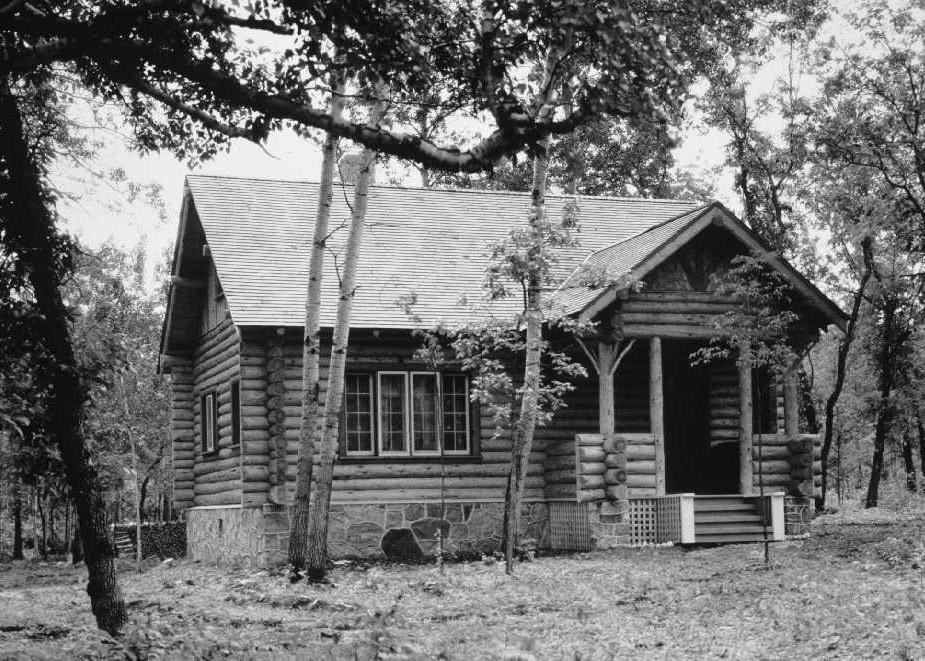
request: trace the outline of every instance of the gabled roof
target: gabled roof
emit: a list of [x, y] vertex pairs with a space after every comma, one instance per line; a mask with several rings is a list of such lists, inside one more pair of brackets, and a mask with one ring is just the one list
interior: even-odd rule
[[[410, 328], [443, 322], [451, 325], [471, 321], [475, 302], [480, 301], [488, 246], [525, 222], [530, 203], [528, 194], [491, 191], [417, 189], [374, 186], [370, 192], [366, 232], [359, 262], [352, 326], [356, 328]], [[207, 244], [234, 323], [238, 326], [303, 326], [309, 251], [317, 205], [318, 183], [195, 175], [188, 176], [173, 276], [202, 278], [204, 263], [202, 241]], [[641, 279], [711, 223], [724, 226], [752, 251], [764, 255], [827, 320], [841, 324], [845, 313], [783, 260], [769, 251], [733, 214], [717, 203], [701, 206], [685, 201], [594, 197], [580, 199], [579, 247], [559, 250], [559, 277], [566, 281], [551, 297], [555, 307], [590, 319], [620, 295], [615, 287], [583, 287], [579, 277], [581, 264], [607, 268], [609, 272]], [[332, 230], [322, 292], [322, 326], [333, 326], [337, 301], [338, 274], [350, 219], [351, 186], [336, 186], [330, 222]], [[171, 288], [162, 347], [166, 354], [194, 339], [179, 327], [194, 314], [195, 295]], [[496, 315], [520, 311], [520, 299], [493, 303], [491, 310]], [[547, 196], [548, 214], [559, 216], [570, 197]], [[398, 301], [411, 302], [410, 313]]]
[[639, 234], [592, 253], [565, 280], [551, 298], [551, 307], [562, 314], [580, 314], [583, 318], [590, 319], [613, 302], [621, 293], [613, 286], [583, 286], [582, 281], [586, 272], [604, 270], [608, 273], [626, 276], [629, 282], [640, 281], [710, 225], [722, 227], [729, 232], [749, 250], [777, 270], [789, 283], [826, 320], [843, 328], [847, 318], [841, 309], [779, 255], [771, 250], [733, 214], [720, 203], [714, 202], [647, 229]]
[[[417, 325], [396, 303], [402, 297], [416, 300], [410, 311], [426, 326], [441, 321], [451, 324], [468, 321], [472, 315], [472, 303], [480, 299], [488, 245], [526, 221], [530, 202], [528, 194], [486, 191], [416, 189], [373, 186], [370, 195], [366, 230], [358, 271], [352, 326], [359, 328], [408, 328]], [[198, 215], [235, 324], [239, 326], [303, 326], [310, 240], [317, 204], [318, 184], [301, 181], [284, 181], [195, 175], [187, 177], [187, 209]], [[590, 251], [629, 238], [695, 207], [688, 201], [611, 198], [581, 198], [579, 247], [560, 251], [561, 277], [572, 271]], [[332, 326], [336, 310], [338, 282], [334, 255], [342, 256], [349, 222], [352, 188], [336, 186], [330, 224], [337, 230], [329, 243], [331, 251], [325, 262], [322, 325]], [[547, 196], [548, 214], [559, 216], [568, 197]], [[496, 305], [495, 312], [517, 311], [521, 301], [515, 300]]]

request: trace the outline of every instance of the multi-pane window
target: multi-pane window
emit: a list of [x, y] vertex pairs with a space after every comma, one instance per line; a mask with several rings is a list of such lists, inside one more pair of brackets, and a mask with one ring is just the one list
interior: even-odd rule
[[202, 452], [207, 453], [214, 452], [216, 448], [217, 430], [217, 415], [215, 393], [211, 392], [201, 396], [200, 416], [201, 418], [201, 440]]
[[345, 378], [344, 395], [344, 418], [343, 433], [346, 452], [352, 455], [374, 455], [373, 436], [373, 376], [369, 374], [347, 374]]
[[341, 440], [345, 454], [353, 456], [412, 456], [471, 455], [468, 381], [465, 376], [458, 374], [436, 374], [431, 372], [380, 371], [374, 374], [346, 374]]

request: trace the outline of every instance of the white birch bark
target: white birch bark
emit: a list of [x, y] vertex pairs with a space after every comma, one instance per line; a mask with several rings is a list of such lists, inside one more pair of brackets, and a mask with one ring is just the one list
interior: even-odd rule
[[[318, 425], [321, 400], [320, 373], [320, 315], [323, 268], [326, 244], [329, 232], [329, 222], [333, 196], [333, 180], [336, 163], [336, 151], [339, 140], [336, 135], [328, 132], [323, 148], [323, 156], [316, 217], [309, 266], [309, 277], [306, 296], [303, 350], [302, 397], [296, 486], [291, 513], [288, 558], [291, 571], [298, 572], [304, 568], [308, 533], [309, 505], [314, 455], [314, 429]], [[333, 87], [331, 106], [332, 117], [340, 119], [346, 102], [343, 96], [344, 83], [342, 77], [338, 77]]]
[[[310, 499], [307, 557], [307, 572], [311, 580], [322, 580], [325, 576], [327, 560], [327, 536], [334, 463], [338, 440], [339, 420], [343, 399], [344, 379], [349, 340], [350, 322], [356, 286], [356, 274], [365, 226], [369, 189], [374, 174], [377, 152], [366, 147], [362, 153], [362, 165], [355, 184], [353, 210], [341, 278], [340, 293], [332, 340], [331, 353], [320, 443], [320, 459]], [[369, 123], [373, 126], [378, 125], [385, 112], [385, 90], [377, 89], [376, 96], [377, 100], [371, 109]], [[313, 433], [319, 434], [317, 426]]]

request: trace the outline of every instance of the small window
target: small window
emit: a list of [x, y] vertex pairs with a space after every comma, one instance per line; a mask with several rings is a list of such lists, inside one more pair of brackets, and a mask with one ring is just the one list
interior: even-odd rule
[[217, 417], [215, 397], [214, 392], [202, 395], [201, 402], [201, 409], [202, 453], [209, 453], [214, 452], [216, 447], [217, 423]]
[[231, 431], [232, 438], [231, 441], [232, 445], [239, 445], [241, 441], [241, 419], [240, 396], [240, 381], [236, 380], [231, 382], [230, 390], [231, 402], [231, 422], [232, 426]]

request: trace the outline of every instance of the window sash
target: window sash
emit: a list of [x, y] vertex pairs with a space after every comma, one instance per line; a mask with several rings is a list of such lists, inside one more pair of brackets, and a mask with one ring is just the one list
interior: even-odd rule
[[[375, 417], [373, 379], [371, 374], [354, 374], [345, 374], [345, 380], [343, 411], [343, 437], [345, 454], [351, 456], [374, 456], [376, 452], [375, 441]], [[358, 422], [366, 417], [367, 429], [353, 428], [349, 424], [352, 418]], [[351, 449], [351, 434], [355, 437], [357, 444], [357, 449]], [[368, 410], [362, 410], [361, 397], [365, 400]], [[358, 384], [351, 384], [350, 379], [356, 379]], [[365, 386], [365, 388], [355, 387], [351, 389], [351, 385]], [[356, 406], [351, 408], [351, 398]]]
[[236, 380], [231, 382], [230, 390], [231, 404], [231, 419], [232, 427], [231, 431], [232, 437], [231, 442], [233, 446], [241, 444], [241, 415], [240, 392], [240, 381]]
[[[378, 411], [377, 420], [378, 424], [377, 433], [379, 453], [382, 456], [405, 456], [409, 455], [408, 422], [408, 402], [409, 398], [408, 389], [408, 373], [403, 371], [379, 371], [377, 375], [377, 395]], [[400, 377], [401, 383], [398, 397], [392, 396], [384, 400], [383, 393], [383, 376], [387, 380], [391, 377]], [[395, 446], [391, 441], [395, 436], [401, 445], [399, 449], [394, 449]], [[400, 410], [396, 412], [392, 406], [397, 402], [400, 406]], [[393, 422], [400, 423], [400, 428], [391, 427]], [[390, 440], [389, 447], [393, 449], [386, 449], [386, 440]], [[390, 421], [387, 430], [386, 419]]]
[[[440, 404], [441, 399], [440, 384], [441, 379], [437, 379], [434, 372], [411, 372], [411, 386], [409, 406], [411, 414], [410, 445], [409, 443], [410, 454], [417, 456], [440, 456], [442, 448], [441, 418], [442, 408]], [[427, 421], [423, 416], [428, 412], [424, 410], [418, 411], [414, 409], [418, 401], [415, 396], [414, 384], [416, 378], [422, 380], [431, 380], [433, 390], [431, 394], [430, 409], [432, 416], [430, 423], [432, 436], [433, 450], [425, 447], [417, 448], [418, 437], [418, 432], [426, 433], [427, 429], [417, 429], [417, 420], [420, 413], [421, 419], [421, 427], [425, 428]]]
[[[471, 417], [468, 379], [462, 374], [440, 374], [442, 386], [440, 394], [442, 431], [440, 435], [442, 450], [444, 455], [467, 455], [471, 453]], [[451, 432], [454, 437], [454, 450], [447, 449], [447, 432]], [[455, 441], [462, 432], [463, 444], [462, 448], [457, 447]], [[461, 415], [464, 422], [464, 429], [458, 429], [456, 423]], [[451, 431], [449, 427], [451, 422], [453, 426]], [[462, 385], [461, 392], [457, 386]]]
[[211, 392], [203, 396], [201, 409], [202, 423], [202, 447], [204, 453], [214, 452], [216, 444], [216, 418], [215, 393]]

